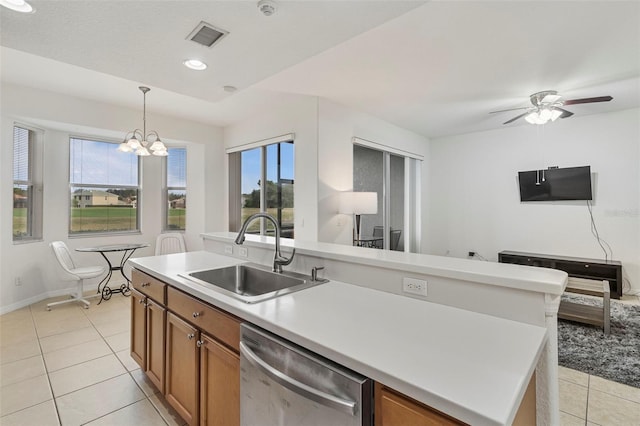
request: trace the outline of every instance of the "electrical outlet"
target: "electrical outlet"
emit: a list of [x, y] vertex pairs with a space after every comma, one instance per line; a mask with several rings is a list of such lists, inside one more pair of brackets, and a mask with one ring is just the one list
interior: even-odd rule
[[413, 294], [424, 296], [427, 296], [427, 283], [426, 281], [413, 278], [403, 277], [403, 292]]
[[244, 247], [240, 247], [238, 251], [239, 256], [244, 257], [248, 257], [248, 249]]
[[15, 286], [21, 286], [22, 284], [21, 278], [20, 277], [16, 277], [15, 276], [14, 281]]
[[233, 246], [229, 245], [225, 245], [224, 248], [224, 253], [227, 254], [232, 255], [233, 253]]

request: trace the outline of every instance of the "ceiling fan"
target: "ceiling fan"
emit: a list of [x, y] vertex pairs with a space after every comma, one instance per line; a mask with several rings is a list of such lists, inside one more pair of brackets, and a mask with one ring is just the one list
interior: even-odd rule
[[613, 99], [611, 96], [604, 96], [578, 99], [568, 100], [561, 100], [561, 96], [557, 91], [551, 90], [546, 90], [530, 95], [530, 100], [533, 106], [508, 109], [490, 112], [490, 114], [525, 109], [525, 112], [503, 123], [504, 125], [509, 124], [523, 117], [528, 122], [532, 124], [543, 124], [549, 121], [554, 121], [559, 118], [566, 118], [572, 116], [572, 112], [562, 108], [564, 106], [578, 104], [601, 102], [607, 102]]

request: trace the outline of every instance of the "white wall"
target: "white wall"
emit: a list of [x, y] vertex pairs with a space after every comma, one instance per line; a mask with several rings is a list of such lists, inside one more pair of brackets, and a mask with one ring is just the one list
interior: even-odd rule
[[440, 138], [431, 141], [430, 186], [428, 190], [430, 217], [426, 240], [429, 254], [465, 257], [468, 251], [475, 251], [489, 260], [497, 260], [497, 252], [510, 250], [604, 259], [604, 254], [591, 232], [589, 213], [585, 202], [520, 203], [517, 179], [517, 171], [541, 169], [550, 166], [564, 167], [590, 165], [595, 177], [593, 214], [600, 236], [611, 245], [614, 259], [623, 262], [623, 272], [637, 292], [640, 286], [640, 109], [633, 109], [613, 113], [574, 117], [542, 126], [525, 125], [492, 131]]
[[[351, 245], [353, 224], [352, 217], [337, 214], [338, 208], [337, 193], [353, 189], [353, 149], [352, 138], [356, 137], [424, 156], [421, 188], [428, 188], [428, 175], [426, 171], [429, 166], [429, 140], [425, 137], [401, 128], [382, 120], [325, 99], [320, 99], [319, 107], [318, 194], [318, 241], [339, 243]], [[422, 229], [426, 231], [428, 197], [422, 196]], [[425, 235], [423, 230], [422, 241]]]
[[[283, 95], [277, 104], [267, 105], [261, 113], [230, 126], [224, 128], [224, 141], [225, 147], [229, 148], [278, 136], [289, 133], [295, 133], [294, 148], [295, 152], [294, 189], [294, 208], [295, 238], [300, 240], [317, 241], [317, 172], [318, 168], [317, 153], [317, 98], [308, 96], [288, 95]], [[228, 218], [228, 161], [225, 160], [226, 167], [224, 185], [225, 195], [225, 218]], [[228, 230], [228, 219], [223, 230]]]
[[[47, 244], [54, 240], [64, 240], [73, 251], [76, 247], [124, 242], [149, 242], [153, 246], [136, 252], [136, 256], [152, 255], [156, 236], [161, 232], [161, 196], [162, 170], [160, 158], [150, 157], [142, 160], [142, 178], [141, 233], [98, 237], [68, 237], [69, 169], [69, 134], [107, 138], [122, 138], [126, 130], [140, 126], [140, 111], [115, 106], [3, 83], [1, 100], [0, 193], [4, 200], [11, 200], [12, 188], [12, 129], [15, 122], [30, 125], [44, 130], [44, 184], [43, 241], [15, 244], [12, 240], [12, 205], [9, 201], [0, 203], [0, 312], [5, 312], [61, 292], [71, 284], [57, 279], [57, 265]], [[187, 228], [185, 235], [189, 249], [200, 249], [202, 245], [199, 233], [213, 229], [222, 229], [224, 216], [219, 204], [223, 196], [223, 189], [219, 183], [223, 178], [224, 159], [221, 129], [187, 121], [147, 113], [147, 120], [162, 136], [169, 146], [187, 146], [187, 179], [189, 203], [187, 213]], [[74, 256], [80, 264], [104, 264], [103, 260], [98, 254], [73, 252]], [[22, 286], [14, 286], [14, 277], [20, 277]], [[95, 282], [87, 283], [95, 288]]]
[[[354, 136], [423, 155], [428, 159], [428, 140], [424, 137], [400, 128], [387, 122], [327, 100], [309, 96], [285, 95], [280, 103], [266, 107], [262, 113], [224, 129], [225, 146], [229, 148], [293, 132], [295, 136], [295, 214], [296, 240], [334, 242], [351, 245], [352, 218], [337, 214], [337, 193], [353, 187], [353, 157], [352, 140]], [[424, 172], [422, 185], [426, 187], [427, 176]], [[225, 191], [228, 191], [228, 176], [225, 180]], [[426, 207], [423, 205], [423, 217], [426, 217]]]

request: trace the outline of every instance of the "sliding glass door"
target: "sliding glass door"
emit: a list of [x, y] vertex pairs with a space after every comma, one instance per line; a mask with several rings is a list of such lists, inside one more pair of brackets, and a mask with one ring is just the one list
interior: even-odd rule
[[376, 192], [378, 196], [378, 214], [361, 215], [362, 238], [372, 238], [374, 247], [389, 250], [419, 252], [419, 230], [417, 225], [419, 216], [418, 207], [417, 180], [419, 176], [420, 161], [412, 158], [355, 144], [353, 150], [353, 190], [359, 192]]

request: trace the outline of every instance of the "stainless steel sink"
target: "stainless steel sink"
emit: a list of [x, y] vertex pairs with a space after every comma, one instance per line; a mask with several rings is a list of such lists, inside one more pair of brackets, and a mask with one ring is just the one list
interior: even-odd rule
[[238, 265], [220, 268], [187, 272], [179, 275], [199, 284], [222, 292], [247, 303], [255, 303], [307, 288], [327, 281], [325, 280], [312, 281], [309, 276], [287, 271], [280, 273], [273, 272], [260, 265], [244, 263]]

